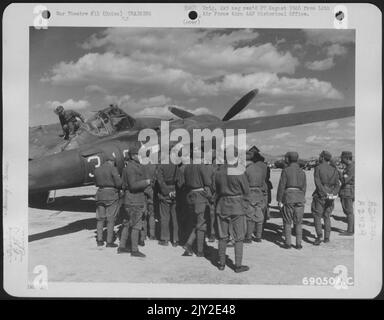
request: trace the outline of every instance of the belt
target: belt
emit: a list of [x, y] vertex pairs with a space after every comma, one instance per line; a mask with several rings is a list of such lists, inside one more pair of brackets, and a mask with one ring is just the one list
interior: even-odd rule
[[196, 188], [194, 189], [189, 190], [192, 191], [197, 192], [204, 191], [205, 191], [204, 188]]
[[250, 190], [258, 190], [262, 189], [262, 187], [250, 187]]
[[289, 187], [285, 189], [288, 190], [297, 190], [302, 191], [300, 188], [296, 187]]
[[241, 198], [244, 196], [242, 195], [222, 195], [224, 196], [220, 196], [220, 198]]
[[117, 190], [117, 188], [113, 187], [97, 187], [100, 189], [110, 189]]

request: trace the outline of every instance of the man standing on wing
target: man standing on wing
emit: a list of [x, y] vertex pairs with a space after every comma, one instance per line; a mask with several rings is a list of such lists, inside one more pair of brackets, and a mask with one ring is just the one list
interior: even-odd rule
[[295, 227], [296, 239], [296, 249], [302, 249], [301, 240], [302, 242], [302, 221], [304, 213], [305, 196], [306, 188], [306, 175], [297, 162], [299, 157], [298, 152], [288, 152], [285, 156], [285, 160], [289, 165], [282, 170], [277, 193], [277, 201], [282, 213], [283, 219], [285, 239], [285, 245], [282, 247], [286, 249], [291, 249], [291, 229], [292, 221]]
[[330, 218], [334, 207], [334, 199], [336, 198], [340, 188], [338, 171], [331, 164], [332, 155], [327, 151], [322, 151], [319, 157], [319, 165], [315, 167], [314, 174], [314, 180], [316, 188], [312, 195], [313, 197], [311, 208], [312, 213], [314, 217], [314, 221], [317, 237], [313, 245], [320, 245], [322, 238], [322, 217], [324, 220], [324, 243], [330, 242], [331, 224]]

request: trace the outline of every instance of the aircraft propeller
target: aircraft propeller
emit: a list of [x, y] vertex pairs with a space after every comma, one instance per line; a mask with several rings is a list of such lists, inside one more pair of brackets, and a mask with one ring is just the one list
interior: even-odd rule
[[[223, 118], [222, 121], [227, 121], [231, 119], [244, 109], [247, 105], [251, 102], [258, 92], [258, 89], [254, 89], [245, 95], [232, 106]], [[174, 106], [170, 106], [169, 105], [168, 110], [180, 118], [183, 119], [189, 118], [195, 116], [194, 114], [190, 112], [180, 108]]]
[[249, 92], [245, 95], [233, 105], [223, 118], [222, 121], [227, 121], [231, 119], [244, 109], [247, 105], [251, 102], [258, 92], [258, 89], [254, 89]]

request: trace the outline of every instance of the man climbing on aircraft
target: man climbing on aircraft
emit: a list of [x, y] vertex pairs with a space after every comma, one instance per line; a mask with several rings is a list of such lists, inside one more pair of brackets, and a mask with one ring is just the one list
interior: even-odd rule
[[59, 116], [59, 118], [63, 131], [63, 135], [65, 140], [69, 140], [69, 135], [71, 135], [75, 134], [78, 129], [80, 128], [80, 124], [78, 120], [76, 119], [79, 118], [84, 124], [85, 120], [84, 117], [79, 113], [75, 111], [71, 110], [65, 110], [63, 106], [62, 107], [61, 105], [56, 108], [54, 112]]

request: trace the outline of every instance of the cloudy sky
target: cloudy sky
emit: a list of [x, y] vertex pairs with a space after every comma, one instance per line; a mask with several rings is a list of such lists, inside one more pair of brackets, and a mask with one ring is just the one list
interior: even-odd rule
[[[30, 29], [30, 125], [44, 124], [57, 122], [57, 117], [52, 111], [58, 105], [77, 110], [87, 117], [95, 110], [105, 107], [114, 101], [128, 113], [134, 116], [160, 116], [170, 119], [171, 115], [167, 110], [167, 105], [176, 105], [198, 114], [209, 113], [222, 117], [226, 112], [242, 95], [255, 88], [259, 88], [259, 93], [249, 106], [237, 117], [243, 118], [298, 112], [326, 108], [354, 105], [355, 55], [354, 31], [349, 30], [249, 29], [163, 29], [141, 28], [68, 28], [51, 27], [46, 30]], [[255, 144], [266, 153], [277, 155], [296, 149], [304, 158], [316, 155], [324, 148], [338, 155], [341, 150], [354, 150], [354, 117], [340, 120], [273, 130], [248, 135], [247, 144]]]

